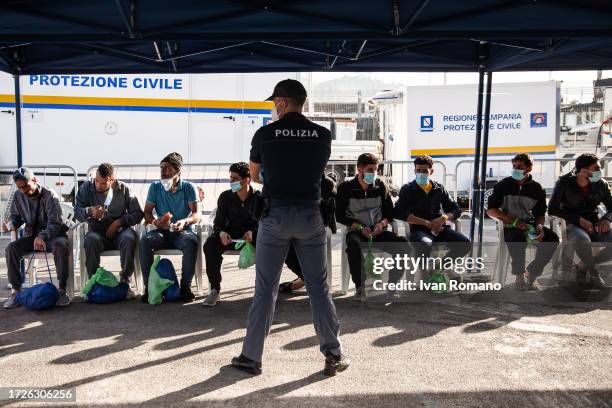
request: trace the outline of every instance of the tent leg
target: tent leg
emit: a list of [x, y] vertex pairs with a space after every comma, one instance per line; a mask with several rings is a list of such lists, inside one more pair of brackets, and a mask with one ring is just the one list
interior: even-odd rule
[[482, 253], [482, 240], [484, 216], [484, 197], [486, 189], [487, 166], [488, 148], [489, 137], [490, 119], [491, 98], [492, 80], [492, 71], [487, 71], [487, 80], [485, 110], [483, 143], [482, 164], [481, 168], [480, 187], [479, 208], [478, 215], [479, 219], [478, 228], [478, 257], [480, 257]]
[[475, 233], [475, 225], [477, 213], [479, 193], [478, 190], [479, 185], [478, 178], [480, 158], [482, 127], [483, 94], [484, 82], [484, 69], [481, 65], [479, 72], [478, 93], [477, 112], [476, 135], [475, 142], [475, 156], [473, 172], [471, 205], [472, 215], [470, 221], [470, 241], [474, 243]]
[[20, 75], [15, 73], [14, 77], [15, 99], [15, 112], [16, 132], [17, 154], [17, 164], [20, 168], [23, 164], [22, 139], [21, 107], [21, 100], [20, 79]]

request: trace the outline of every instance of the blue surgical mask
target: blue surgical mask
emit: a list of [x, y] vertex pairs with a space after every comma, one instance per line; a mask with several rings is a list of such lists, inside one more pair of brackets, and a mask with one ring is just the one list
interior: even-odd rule
[[525, 176], [524, 170], [516, 169], [512, 169], [511, 176], [514, 179], [518, 181], [521, 181]]
[[428, 174], [420, 173], [416, 173], [415, 179], [418, 185], [424, 186], [428, 184], [430, 179], [430, 175]]
[[231, 182], [230, 185], [232, 192], [236, 193], [237, 192], [242, 188], [240, 180], [235, 182]]
[[589, 175], [589, 180], [591, 183], [595, 183], [601, 180], [602, 176], [602, 172], [600, 171], [594, 171], [590, 177]]
[[375, 181], [377, 177], [377, 174], [375, 173], [364, 173], [363, 177], [363, 181], [367, 184], [374, 184]]

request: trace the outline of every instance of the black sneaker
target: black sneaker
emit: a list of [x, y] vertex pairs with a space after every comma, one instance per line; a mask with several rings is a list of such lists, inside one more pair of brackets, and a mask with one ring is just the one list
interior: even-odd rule
[[191, 289], [187, 287], [188, 288], [182, 288], [181, 287], [179, 296], [182, 301], [187, 303], [191, 302], [195, 299], [195, 295], [192, 293]]
[[145, 287], [144, 293], [141, 295], [140, 300], [141, 303], [148, 303], [148, 288]]
[[588, 282], [587, 279], [587, 272], [584, 270], [580, 268], [576, 267], [575, 272], [576, 270], [576, 281], [578, 285], [582, 286], [586, 286]]
[[231, 366], [252, 375], [260, 375], [262, 372], [262, 366], [260, 362], [257, 362], [248, 358], [242, 354], [240, 356], [232, 358], [231, 362]]
[[590, 275], [590, 282], [593, 287], [598, 288], [604, 288], [606, 285], [606, 283], [602, 277], [599, 273], [600, 272], [591, 272]]
[[322, 375], [329, 376], [335, 376], [337, 372], [341, 372], [347, 369], [350, 364], [350, 360], [343, 355], [338, 356], [331, 353], [332, 352], [327, 352], [325, 356], [325, 367]]

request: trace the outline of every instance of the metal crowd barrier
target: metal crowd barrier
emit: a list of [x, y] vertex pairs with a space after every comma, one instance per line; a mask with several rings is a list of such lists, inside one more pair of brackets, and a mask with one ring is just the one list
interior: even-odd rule
[[[183, 165], [181, 173], [183, 179], [192, 183], [197, 187], [204, 191], [204, 199], [201, 208], [205, 223], [212, 210], [217, 206], [217, 198], [221, 193], [229, 188], [229, 168], [232, 163], [191, 163]], [[159, 163], [155, 164], [121, 164], [113, 165], [115, 169], [115, 177], [129, 185], [132, 194], [138, 198], [139, 202], [144, 209], [146, 198], [150, 184], [160, 179]], [[89, 180], [94, 178], [98, 166], [92, 166], [87, 171], [86, 176]]]
[[[533, 170], [531, 174], [534, 180], [539, 182], [545, 186], [552, 181], [553, 185], [560, 176], [572, 170], [574, 166], [574, 162], [575, 158], [533, 158]], [[453, 198], [457, 200], [459, 191], [464, 191], [459, 189], [459, 180], [463, 179], [468, 181], [467, 195], [469, 202], [470, 211], [472, 207], [472, 191], [473, 175], [472, 175], [474, 160], [470, 160], [462, 160], [456, 163], [454, 174], [450, 176], [454, 178]], [[490, 169], [498, 168], [495, 174], [500, 174], [500, 170], [503, 166], [509, 170], [504, 173], [509, 174], [511, 167], [511, 163], [510, 159], [487, 159], [487, 167]], [[608, 175], [608, 164], [612, 158], [604, 158], [600, 159], [601, 164], [602, 162], [604, 175]], [[462, 170], [467, 175], [464, 177], [459, 176]], [[553, 168], [549, 168], [548, 163], [553, 164]], [[549, 177], [549, 183], [544, 179]], [[463, 170], [466, 166], [468, 168]]]
[[[78, 173], [73, 167], [65, 165], [25, 165], [29, 168], [33, 170], [40, 185], [53, 190], [58, 193], [63, 201], [71, 201], [74, 205], [78, 186]], [[10, 206], [15, 190], [12, 175], [17, 166], [0, 166], [0, 173], [2, 176], [2, 181], [0, 184], [0, 222], [5, 222], [10, 210]], [[0, 236], [5, 235], [0, 232]], [[64, 199], [69, 198], [69, 200]]]

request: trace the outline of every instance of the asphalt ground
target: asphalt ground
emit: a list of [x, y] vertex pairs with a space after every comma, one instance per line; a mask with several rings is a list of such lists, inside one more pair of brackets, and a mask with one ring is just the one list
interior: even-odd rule
[[[353, 362], [348, 370], [331, 378], [322, 376], [323, 360], [312, 325], [308, 299], [304, 291], [279, 297], [274, 320], [266, 345], [262, 375], [253, 377], [227, 366], [232, 356], [239, 354], [245, 332], [246, 316], [253, 295], [254, 269], [238, 270], [236, 257], [227, 257], [224, 263], [222, 301], [216, 308], [202, 308], [199, 299], [191, 304], [171, 303], [151, 307], [134, 300], [108, 305], [87, 304], [77, 297], [69, 307], [42, 312], [0, 309], [0, 387], [45, 387], [49, 389], [75, 388], [77, 406], [106, 407], [124, 406], [329, 407], [466, 407], [496, 406], [507, 407], [612, 407], [612, 316], [609, 293], [576, 298], [571, 290], [551, 286], [534, 295], [526, 293], [517, 296], [509, 284], [498, 294], [420, 294], [405, 296], [402, 302], [390, 303], [373, 293], [366, 303], [355, 303], [349, 295], [335, 297], [344, 351]], [[0, 406], [71, 406], [75, 403], [2, 400]], [[0, 300], [7, 296], [5, 260], [0, 258]], [[339, 289], [339, 247], [335, 240], [333, 290]], [[116, 271], [119, 263], [111, 259], [105, 266]], [[288, 270], [284, 272], [283, 281], [293, 278]]]

